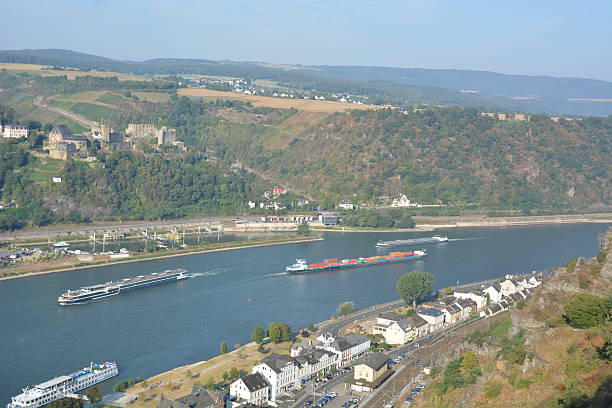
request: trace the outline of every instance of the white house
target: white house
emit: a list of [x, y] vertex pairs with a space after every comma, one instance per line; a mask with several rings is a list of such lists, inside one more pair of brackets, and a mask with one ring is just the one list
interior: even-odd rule
[[454, 323], [462, 319], [462, 309], [457, 303], [453, 303], [448, 305], [441, 310], [444, 314], [445, 318], [445, 323], [450, 324]]
[[350, 202], [351, 201], [346, 200], [342, 200], [339, 204], [339, 208], [345, 209], [348, 210], [353, 210], [357, 208], [358, 207]]
[[248, 201], [248, 207], [252, 209], [256, 207], [256, 203], [251, 201]]
[[534, 276], [532, 276], [528, 281], [530, 289], [531, 288], [536, 287], [540, 285], [542, 282], [543, 281], [539, 280]]
[[333, 351], [318, 348], [312, 349], [306, 347], [301, 351], [292, 357], [286, 355], [272, 354], [263, 359], [260, 363], [254, 366], [252, 370], [253, 374], [258, 373], [263, 376], [269, 385], [269, 401], [275, 402], [278, 396], [289, 390], [299, 387], [303, 380], [309, 379], [318, 373], [326, 373], [332, 368], [337, 368], [340, 364], [341, 360], [340, 355]]
[[476, 310], [477, 306], [476, 302], [468, 298], [462, 298], [464, 299], [459, 299], [454, 303], [457, 305], [462, 309], [461, 316], [462, 319], [468, 318], [470, 316], [471, 312]]
[[388, 326], [384, 334], [385, 342], [391, 345], [403, 345], [413, 340], [416, 336], [416, 331], [412, 324], [411, 320], [405, 319], [394, 322]]
[[230, 395], [235, 398], [233, 406], [236, 406], [248, 403], [256, 405], [267, 405], [270, 393], [270, 385], [260, 372], [255, 373], [240, 377], [230, 385]]
[[478, 309], [483, 308], [486, 304], [486, 298], [482, 292], [476, 291], [455, 291], [452, 295], [460, 299], [469, 299], [475, 302]]
[[416, 203], [412, 203], [410, 199], [409, 200], [405, 194], [404, 194], [399, 197], [394, 199], [392, 202], [391, 206], [394, 207], [421, 207], [421, 205]]
[[28, 134], [28, 126], [24, 125], [12, 124], [4, 125], [0, 124], [0, 133], [3, 138], [27, 138]]
[[332, 368], [338, 368], [340, 361], [339, 356], [335, 353], [327, 350], [319, 349], [315, 349], [313, 350], [302, 353], [295, 357], [298, 367], [297, 379], [301, 382], [303, 380], [309, 379], [318, 373], [327, 373]]
[[260, 373], [270, 385], [270, 400], [275, 401], [277, 396], [290, 389], [297, 387], [299, 383], [297, 376], [298, 372], [298, 367], [294, 359], [290, 356], [277, 354], [271, 354], [262, 360], [262, 362], [254, 366], [252, 370], [253, 374]]
[[507, 296], [511, 294], [515, 293], [519, 290], [518, 285], [516, 282], [511, 279], [507, 279], [500, 283], [502, 294], [503, 296]]
[[329, 333], [325, 333], [316, 338], [322, 343], [320, 348], [330, 351], [338, 355], [340, 360], [339, 365], [342, 366], [364, 355], [369, 350], [371, 343], [370, 338], [359, 334], [351, 334], [347, 336], [335, 338]]
[[379, 334], [384, 336], [386, 332], [390, 325], [402, 319], [395, 313], [390, 311], [382, 314], [376, 318], [376, 321], [373, 326], [373, 334]]
[[426, 321], [429, 325], [430, 331], [434, 331], [439, 329], [443, 327], [444, 323], [444, 319], [445, 317], [443, 312], [437, 309], [424, 307], [417, 308], [416, 314]]
[[503, 296], [502, 295], [501, 286], [499, 283], [495, 283], [486, 287], [483, 291], [484, 294], [488, 296], [491, 303], [499, 303], [501, 300]]

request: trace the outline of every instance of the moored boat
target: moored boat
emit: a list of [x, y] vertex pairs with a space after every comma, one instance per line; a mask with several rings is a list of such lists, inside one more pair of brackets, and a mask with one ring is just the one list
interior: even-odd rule
[[70, 244], [68, 242], [64, 241], [60, 241], [55, 243], [54, 243], [51, 245], [55, 248], [66, 248], [70, 246]]
[[11, 398], [11, 402], [7, 404], [7, 408], [38, 408], [59, 399], [67, 397], [79, 398], [75, 393], [86, 388], [94, 385], [118, 375], [117, 363], [111, 362], [99, 363], [101, 364], [92, 363], [88, 366], [80, 370], [70, 374], [57, 377], [32, 387], [33, 388], [26, 387], [21, 394]]

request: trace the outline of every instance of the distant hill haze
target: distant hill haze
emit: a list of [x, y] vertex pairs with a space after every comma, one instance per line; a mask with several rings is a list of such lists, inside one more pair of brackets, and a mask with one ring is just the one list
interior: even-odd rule
[[298, 89], [315, 89], [325, 92], [342, 92], [365, 96], [387, 98], [401, 102], [470, 107], [486, 110], [543, 113], [557, 115], [587, 115], [606, 116], [612, 113], [612, 82], [580, 78], [560, 78], [544, 76], [512, 75], [484, 71], [354, 66], [307, 66], [268, 64], [257, 62], [218, 61], [203, 59], [160, 58], [139, 62], [118, 60], [62, 49], [36, 49], [32, 50], [12, 50], [0, 51], [0, 62], [23, 63], [64, 66], [85, 69], [101, 69], [123, 73], [150, 74], [196, 74], [255, 78], [276, 81]]

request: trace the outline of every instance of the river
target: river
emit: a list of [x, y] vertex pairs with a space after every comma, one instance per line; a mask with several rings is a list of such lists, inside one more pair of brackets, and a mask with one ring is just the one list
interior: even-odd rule
[[[435, 274], [437, 287], [501, 277], [508, 273], [523, 273], [563, 264], [572, 257], [594, 255], [597, 250], [596, 236], [611, 224], [566, 224], [557, 225], [492, 228], [460, 228], [436, 231], [449, 236], [449, 243], [424, 245], [430, 255], [424, 260], [292, 276], [281, 274], [285, 266], [302, 257], [314, 262], [325, 258], [370, 256], [379, 253], [373, 246], [379, 240], [429, 236], [433, 233], [322, 233], [326, 240], [321, 241], [202, 254], [107, 266], [4, 281], [0, 281], [0, 403], [6, 403], [23, 388], [75, 370], [92, 361], [116, 361], [120, 367], [120, 378], [147, 377], [177, 366], [209, 358], [218, 353], [220, 342], [224, 340], [231, 345], [248, 341], [252, 328], [257, 325], [265, 326], [271, 321], [285, 321], [293, 327], [324, 320], [334, 313], [338, 303], [349, 300], [355, 302], [357, 309], [396, 299], [395, 284], [401, 274], [414, 269], [426, 270]], [[143, 290], [78, 306], [60, 307], [55, 300], [65, 290], [170, 268], [184, 268], [197, 275], [193, 279]], [[102, 390], [108, 392], [118, 378], [105, 383]]]

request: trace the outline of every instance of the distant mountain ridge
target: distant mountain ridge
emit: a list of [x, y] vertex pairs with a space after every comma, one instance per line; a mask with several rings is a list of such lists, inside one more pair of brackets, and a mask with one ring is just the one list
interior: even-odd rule
[[581, 78], [561, 78], [549, 76], [539, 76], [504, 74], [488, 71], [481, 71], [449, 69], [400, 68], [357, 66], [314, 66], [306, 68], [315, 68], [307, 71], [295, 70], [299, 72], [306, 72], [314, 76], [324, 75], [344, 79], [359, 81], [388, 81], [402, 84], [415, 85], [431, 85], [458, 90], [473, 90], [488, 94], [512, 97], [517, 96], [552, 96], [568, 98], [609, 98], [612, 94], [612, 82]]
[[556, 115], [587, 115], [606, 116], [612, 113], [612, 82], [591, 79], [502, 74], [493, 72], [464, 70], [354, 66], [316, 66], [280, 65], [251, 62], [219, 61], [204, 59], [158, 58], [139, 62], [133, 61], [122, 61], [64, 49], [0, 50], [0, 62], [58, 65], [86, 69], [101, 69], [118, 72], [141, 74], [198, 74], [266, 79], [301, 89], [315, 89], [327, 92], [342, 92], [416, 103], [451, 105], [489, 110], [541, 113]]

